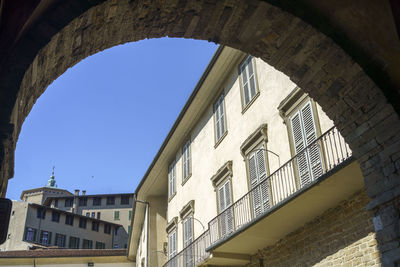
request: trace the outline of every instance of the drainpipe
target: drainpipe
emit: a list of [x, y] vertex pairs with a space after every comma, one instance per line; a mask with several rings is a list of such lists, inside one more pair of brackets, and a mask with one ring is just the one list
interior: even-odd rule
[[[135, 202], [141, 203], [146, 205], [146, 211], [145, 209], [146, 216], [145, 220], [147, 221], [146, 226], [146, 267], [149, 267], [148, 263], [149, 261], [149, 202], [145, 201], [137, 200], [135, 196], [134, 201]], [[133, 229], [130, 230], [133, 231]]]

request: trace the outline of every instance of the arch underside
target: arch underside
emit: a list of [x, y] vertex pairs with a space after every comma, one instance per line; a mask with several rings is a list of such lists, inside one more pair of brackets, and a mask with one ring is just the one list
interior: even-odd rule
[[368, 208], [375, 208], [384, 203], [397, 198], [400, 193], [396, 191], [399, 181], [398, 173], [400, 168], [400, 123], [398, 115], [387, 101], [382, 92], [358, 64], [330, 39], [302, 20], [266, 2], [237, 0], [225, 1], [168, 1], [110, 1], [93, 7], [72, 21], [52, 38], [48, 44], [40, 50], [24, 75], [11, 116], [10, 122], [15, 127], [12, 136], [5, 141], [5, 157], [2, 163], [2, 178], [8, 179], [13, 173], [13, 157], [17, 139], [24, 121], [39, 96], [44, 92], [48, 85], [69, 68], [88, 56], [117, 45], [149, 38], [157, 38], [166, 36], [207, 40], [238, 49], [260, 58], [288, 76], [295, 83], [316, 100], [339, 129], [352, 150], [360, 165], [365, 179], [367, 193], [372, 199]]

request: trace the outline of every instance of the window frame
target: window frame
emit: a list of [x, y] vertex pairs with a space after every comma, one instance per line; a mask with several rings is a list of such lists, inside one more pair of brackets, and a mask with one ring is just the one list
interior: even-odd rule
[[121, 195], [120, 204], [123, 205], [129, 205], [130, 201], [130, 195]]
[[[50, 231], [42, 230], [41, 231], [40, 235], [40, 239], [39, 243], [43, 245], [47, 246], [51, 244], [51, 239], [52, 233]], [[43, 242], [44, 236], [46, 233], [47, 235], [46, 243]]]
[[106, 200], [106, 204], [107, 206], [114, 205], [115, 205], [115, 196], [107, 196]]
[[87, 227], [87, 219], [85, 218], [80, 217], [79, 220], [79, 228], [86, 229]]
[[64, 207], [72, 207], [73, 205], [73, 197], [67, 197], [69, 198], [65, 198], [64, 205]]
[[74, 222], [74, 215], [68, 214], [66, 214], [65, 220], [65, 224], [68, 225], [73, 226]]
[[[260, 91], [258, 81], [257, 70], [256, 66], [255, 57], [251, 55], [247, 54], [238, 66], [238, 74], [239, 78], [240, 90], [242, 109], [242, 114], [244, 114], [255, 101], [258, 97], [260, 95]], [[241, 70], [243, 65], [250, 58], [251, 58], [250, 62], [252, 63], [254, 80], [255, 92], [255, 93], [247, 103], [245, 103], [245, 94], [244, 89], [245, 85], [243, 79]], [[249, 93], [250, 91], [250, 86], [249, 88]]]
[[[189, 139], [184, 145], [182, 148], [182, 185], [184, 185], [189, 179], [192, 175], [192, 165], [191, 146], [191, 140]], [[185, 177], [185, 166], [188, 166], [187, 170], [188, 172]], [[185, 152], [188, 151], [187, 153]]]
[[[168, 201], [169, 201], [175, 196], [177, 191], [176, 188], [176, 160], [175, 160], [169, 165], [168, 170]], [[171, 192], [171, 170], [173, 174], [173, 184], [172, 182], [173, 188], [173, 192]]]
[[[214, 103], [213, 106], [213, 110], [214, 130], [214, 143], [215, 141], [214, 148], [215, 148], [219, 145], [228, 133], [226, 108], [225, 101], [225, 94], [226, 93], [222, 92]], [[219, 122], [221, 126], [221, 116], [224, 130], [218, 137], [218, 131], [217, 122]], [[220, 106], [221, 107], [223, 112], [222, 117], [220, 114], [220, 118], [217, 118], [217, 112]]]
[[[64, 247], [65, 247], [66, 243], [66, 235], [58, 233], [56, 233], [55, 238], [54, 245], [58, 247]], [[62, 244], [61, 246], [58, 243], [59, 237], [63, 237], [61, 238]]]
[[114, 220], [120, 220], [120, 211], [118, 210], [114, 210]]
[[58, 222], [60, 222], [60, 218], [61, 216], [60, 212], [54, 211], [52, 211], [51, 221], [54, 222], [60, 223]]
[[82, 244], [82, 249], [93, 249], [93, 240], [83, 239]]
[[[24, 240], [30, 242], [36, 242], [37, 233], [37, 229], [36, 229], [32, 227], [26, 227], [25, 230]], [[32, 234], [32, 240], [28, 239], [28, 234], [29, 236], [31, 232]]]
[[96, 206], [101, 206], [102, 198], [100, 197], [93, 197], [92, 202], [93, 204], [91, 205]]
[[92, 225], [91, 229], [92, 231], [99, 232], [100, 227], [100, 223], [97, 221], [92, 221]]
[[80, 242], [80, 238], [74, 236], [70, 236], [69, 239], [69, 241], [68, 248], [73, 249], [79, 249]]
[[78, 201], [78, 205], [79, 207], [83, 207], [87, 206], [88, 198], [86, 197], [79, 197]]

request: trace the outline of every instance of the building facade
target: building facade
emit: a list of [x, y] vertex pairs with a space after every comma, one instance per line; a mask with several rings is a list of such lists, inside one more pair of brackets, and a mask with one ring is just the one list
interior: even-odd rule
[[21, 195], [22, 202], [13, 201], [10, 223], [7, 241], [0, 246], [0, 250], [23, 250], [35, 247], [55, 247], [79, 249], [110, 249], [127, 248], [128, 238], [132, 213], [133, 194], [108, 194], [86, 195], [85, 189], [80, 196], [78, 189], [73, 194], [66, 190], [57, 188], [53, 171], [47, 186], [23, 191]]
[[47, 207], [42, 205], [26, 202], [21, 202], [13, 201], [13, 205], [8, 233], [8, 237], [5, 243], [0, 246], [0, 250], [27, 250], [33, 247], [44, 248], [59, 248], [82, 249], [112, 249], [118, 236], [118, 230], [121, 225], [102, 220]]
[[[333, 263], [379, 265], [379, 257], [372, 222], [372, 215], [364, 209], [368, 199], [363, 189], [363, 178], [358, 164], [352, 156], [352, 151], [321, 108], [286, 76], [261, 60], [227, 47], [220, 47], [215, 54], [137, 189], [128, 254], [137, 266], [230, 266], [313, 265]], [[288, 252], [286, 256], [280, 255], [280, 251]], [[351, 216], [353, 223], [348, 223]]]

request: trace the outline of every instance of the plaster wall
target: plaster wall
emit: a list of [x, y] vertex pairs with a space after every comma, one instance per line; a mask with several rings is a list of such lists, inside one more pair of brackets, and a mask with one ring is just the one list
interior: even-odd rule
[[[266, 149], [270, 150], [279, 155], [279, 159], [271, 153], [267, 153], [267, 166], [269, 166], [269, 173], [273, 172], [293, 156], [290, 148], [288, 130], [283, 118], [279, 114], [278, 106], [297, 86], [285, 75], [259, 59], [255, 59], [259, 93], [252, 104], [244, 110], [242, 106], [241, 86], [238, 71], [238, 65], [244, 57], [243, 53], [237, 60], [235, 66], [224, 66], [231, 69], [229, 75], [220, 77], [222, 82], [221, 87], [214, 89], [220, 91], [214, 99], [210, 99], [208, 107], [185, 140], [181, 140], [183, 144], [190, 139], [191, 147], [192, 175], [187, 181], [182, 180], [183, 167], [182, 162], [182, 147], [176, 147], [176, 195], [169, 200], [167, 222], [171, 221], [176, 215], [179, 219], [179, 211], [191, 200], [195, 200], [194, 215], [194, 238], [200, 236], [208, 227], [207, 223], [218, 214], [216, 192], [210, 179], [227, 161], [233, 161], [232, 189], [233, 203], [249, 191], [248, 178], [245, 161], [241, 153], [240, 148], [244, 141], [261, 125], [268, 124]], [[225, 110], [227, 134], [220, 143], [216, 145], [214, 129], [213, 104], [222, 91], [225, 95]], [[326, 131], [334, 125], [317, 104], [316, 115], [316, 123], [322, 133]], [[178, 223], [177, 230], [177, 252], [181, 251], [183, 247], [183, 230], [182, 223]]]
[[13, 201], [12, 204], [12, 209], [7, 236], [7, 240], [2, 244], [0, 246], [0, 251], [11, 250], [11, 249], [16, 250], [26, 250], [29, 246], [29, 244], [23, 241], [24, 228], [26, 220], [28, 207], [28, 203]]

